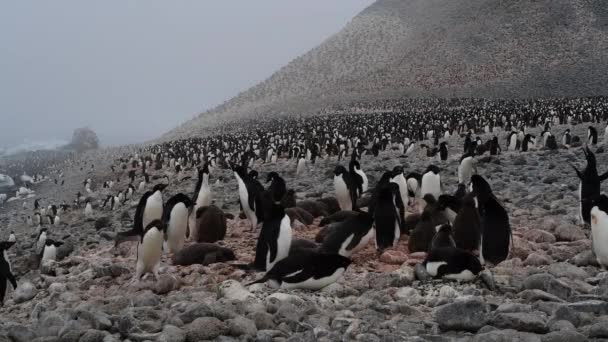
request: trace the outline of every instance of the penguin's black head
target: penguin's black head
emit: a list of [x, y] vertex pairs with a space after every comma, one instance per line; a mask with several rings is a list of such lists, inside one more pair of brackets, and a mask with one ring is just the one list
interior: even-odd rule
[[448, 234], [452, 235], [452, 227], [449, 223], [447, 224], [440, 225], [435, 227], [435, 229], [437, 233]]
[[275, 171], [271, 172], [267, 175], [267, 179], [266, 182], [268, 183], [276, 179], [280, 178], [280, 177], [277, 172], [273, 172]]
[[423, 198], [427, 205], [433, 205], [437, 203], [437, 201], [433, 195], [431, 194], [426, 194]]
[[203, 173], [209, 174], [209, 168], [207, 163], [204, 163], [203, 167], [200, 171]]
[[456, 212], [458, 212], [458, 210], [460, 206], [460, 201], [455, 197], [451, 195], [443, 194], [442, 193], [437, 200], [437, 208], [442, 211], [449, 208], [450, 209]]
[[246, 178], [247, 173], [245, 167], [241, 166], [234, 166], [233, 168], [233, 172], [234, 172], [242, 179]]
[[64, 244], [60, 241], [57, 241], [50, 239], [46, 239], [45, 244], [46, 246], [50, 246], [59, 247]]
[[440, 172], [440, 168], [435, 165], [431, 165], [427, 167], [426, 172], [426, 173], [431, 172], [433, 172], [435, 174], [439, 174]]
[[474, 195], [478, 197], [485, 198], [492, 195], [492, 190], [490, 184], [481, 176], [476, 174], [471, 177], [471, 185], [472, 191], [471, 191]]
[[355, 169], [361, 169], [360, 163], [355, 159], [352, 159], [349, 164], [350, 168], [354, 170]]
[[608, 196], [607, 196], [603, 194], [594, 200], [593, 201], [592, 208], [597, 207], [598, 207], [598, 209], [608, 214]]
[[153, 188], [153, 192], [159, 191], [163, 191], [168, 185], [169, 184], [159, 183], [161, 184], [156, 184]]
[[334, 174], [335, 176], [339, 176], [345, 174], [347, 172], [344, 166], [340, 165], [337, 165], [334, 170]]
[[400, 175], [398, 174], [403, 174], [404, 170], [402, 166], [398, 165], [399, 166], [395, 166], [392, 171], [392, 176], [394, 177]]
[[1, 241], [0, 244], [0, 251], [1, 251], [7, 250], [17, 242], [14, 241], [10, 242], [8, 241]]
[[320, 254], [321, 257], [327, 265], [333, 265], [336, 269], [341, 268], [345, 268], [345, 269], [353, 262], [349, 258], [342, 256], [338, 254], [324, 254], [326, 255]]

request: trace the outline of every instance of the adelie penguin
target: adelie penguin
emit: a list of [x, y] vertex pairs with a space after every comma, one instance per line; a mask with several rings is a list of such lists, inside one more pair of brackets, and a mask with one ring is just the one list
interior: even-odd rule
[[592, 208], [590, 213], [591, 217], [592, 243], [593, 251], [599, 264], [604, 268], [608, 268], [608, 198], [606, 195], [602, 195], [593, 201]]
[[210, 176], [208, 165], [206, 162], [202, 169], [198, 169], [198, 179], [195, 188], [192, 200], [194, 203], [194, 207], [191, 214], [189, 218], [189, 226], [194, 227], [196, 220], [195, 214], [198, 208], [208, 206], [212, 204], [212, 196], [211, 189], [209, 185], [209, 174]]
[[8, 286], [8, 281], [12, 285], [13, 289], [17, 289], [17, 283], [15, 277], [12, 272], [12, 268], [8, 255], [7, 250], [16, 242], [6, 241], [2, 241], [0, 244], [0, 307], [3, 306], [4, 300]]
[[164, 237], [166, 230], [166, 226], [159, 220], [153, 220], [144, 229], [139, 241], [137, 248], [137, 253], [136, 272], [134, 280], [138, 280], [147, 273], [152, 273], [156, 280], [158, 280], [159, 275], [158, 273], [160, 266]]
[[447, 142], [441, 142], [439, 146], [440, 160], [445, 161], [448, 159], [448, 153]]
[[369, 213], [363, 212], [340, 212], [345, 214], [340, 216], [343, 220], [330, 224], [326, 229], [330, 232], [323, 239], [321, 251], [328, 253], [338, 254], [348, 258], [354, 253], [366, 246], [376, 233], [373, 227], [374, 218]]
[[593, 146], [594, 145], [596, 145], [598, 140], [598, 135], [597, 131], [593, 126], [589, 126], [588, 131], [588, 141], [587, 143]]
[[456, 244], [453, 238], [452, 231], [452, 226], [449, 224], [444, 224], [435, 227], [436, 232], [431, 242], [431, 250], [439, 248], [448, 247], [455, 247]]
[[470, 153], [465, 153], [461, 158], [460, 163], [458, 169], [458, 180], [460, 184], [469, 185], [471, 177], [476, 171], [475, 160], [474, 155]]
[[482, 264], [489, 263], [496, 265], [503, 261], [508, 257], [511, 245], [512, 235], [508, 215], [505, 209], [498, 201], [492, 191], [490, 186], [486, 180], [479, 175], [473, 175], [471, 181], [471, 191], [477, 199], [481, 225], [481, 237], [480, 260]]
[[405, 220], [407, 215], [405, 209], [409, 204], [409, 192], [406, 179], [403, 173], [403, 167], [399, 166], [394, 167], [391, 175], [390, 182], [397, 184], [399, 189], [399, 194], [401, 201], [402, 205], [400, 209], [400, 214], [401, 220]]
[[63, 246], [63, 242], [57, 241], [50, 239], [46, 239], [45, 242], [44, 246], [42, 250], [39, 255], [40, 265], [42, 265], [46, 262], [49, 261], [56, 261], [57, 259], [57, 250], [62, 244]]
[[396, 202], [401, 202], [399, 195], [399, 186], [394, 183], [385, 183], [377, 191], [377, 195], [373, 204], [374, 208], [373, 213], [376, 230], [376, 247], [378, 251], [383, 251], [384, 249], [396, 246], [401, 234], [401, 216]]
[[196, 223], [191, 229], [191, 237], [190, 235], [191, 241], [212, 243], [224, 239], [225, 237], [227, 225], [226, 221], [226, 217], [223, 211], [218, 207], [214, 205], [198, 208], [195, 214], [196, 218]]
[[233, 169], [235, 177], [237, 180], [239, 192], [239, 197], [240, 203], [245, 214], [251, 223], [251, 231], [255, 231], [259, 222], [263, 222], [263, 206], [261, 198], [261, 194], [264, 190], [263, 186], [255, 179], [251, 177], [251, 175], [247, 174], [245, 168], [241, 166], [238, 166]]
[[163, 210], [163, 221], [167, 227], [166, 242], [168, 253], [175, 253], [182, 249], [183, 247], [188, 227], [188, 223], [189, 209], [193, 204], [192, 200], [183, 194], [177, 194], [168, 200]]
[[287, 192], [287, 187], [284, 179], [276, 172], [270, 172], [267, 177], [267, 183], [271, 183], [267, 190], [271, 192], [273, 196], [273, 200], [276, 202], [280, 202], [286, 196]]
[[128, 231], [118, 233], [115, 242], [115, 246], [116, 246], [125, 241], [139, 241], [143, 235], [146, 227], [152, 222], [156, 220], [161, 221], [163, 217], [164, 208], [162, 195], [162, 191], [166, 188], [167, 184], [156, 184], [153, 189], [145, 193], [141, 197], [135, 212], [134, 219], [134, 225], [132, 229]]
[[289, 217], [282, 206], [274, 202], [270, 192], [264, 191], [262, 194], [263, 200], [264, 216], [264, 220], [256, 246], [254, 265], [255, 269], [267, 271], [271, 269], [278, 262], [284, 258], [289, 254], [293, 234]]
[[608, 171], [601, 175], [598, 175], [596, 158], [593, 152], [586, 146], [583, 150], [587, 161], [587, 165], [583, 172], [581, 172], [573, 165], [571, 165], [580, 180], [579, 189], [579, 198], [580, 202], [579, 213], [581, 221], [586, 224], [590, 224], [590, 213], [593, 201], [600, 196], [600, 183], [608, 178]]
[[334, 186], [337, 200], [338, 200], [341, 210], [352, 210], [356, 207], [356, 203], [357, 193], [356, 186], [351, 178], [349, 173], [343, 166], [339, 165], [334, 170]]
[[422, 175], [421, 188], [421, 196], [423, 197], [428, 194], [430, 194], [437, 199], [441, 194], [441, 180], [440, 171], [438, 167], [434, 165], [427, 166], [426, 172]]
[[453, 223], [453, 233], [456, 244], [456, 247], [469, 251], [479, 250], [480, 246], [481, 232], [481, 224], [479, 215], [474, 196], [473, 194], [466, 194], [462, 201], [460, 209]]
[[351, 263], [350, 259], [337, 254], [328, 254], [310, 250], [291, 255], [280, 261], [271, 269], [266, 273], [264, 277], [248, 285], [270, 281], [273, 287], [279, 287], [283, 289], [298, 289], [319, 290], [339, 280]]
[[455, 247], [448, 246], [431, 249], [423, 264], [427, 273], [435, 278], [442, 278], [463, 281], [470, 281], [475, 279], [482, 270], [482, 266], [478, 258], [466, 251]]
[[368, 190], [368, 179], [366, 175], [362, 170], [359, 162], [356, 158], [355, 151], [354, 149], [351, 160], [349, 164], [349, 170], [351, 175], [351, 179], [358, 179], [358, 184], [360, 184], [358, 196], [360, 198], [362, 194]]

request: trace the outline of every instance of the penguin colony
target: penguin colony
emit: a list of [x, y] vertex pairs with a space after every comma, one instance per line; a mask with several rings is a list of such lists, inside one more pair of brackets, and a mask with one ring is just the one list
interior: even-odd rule
[[[184, 265], [229, 262], [248, 271], [243, 283], [265, 283], [284, 288], [320, 289], [340, 279], [359, 252], [371, 244], [381, 254], [407, 238], [409, 252], [426, 252], [426, 259], [417, 268], [432, 277], [469, 281], [508, 258], [512, 241], [509, 214], [492, 191], [491, 175], [477, 175], [476, 160], [486, 155], [498, 157], [503, 151], [524, 152], [541, 149], [575, 148], [585, 142], [584, 153], [587, 163], [583, 171], [572, 165], [580, 182], [580, 214], [582, 222], [592, 227], [595, 250], [599, 264], [608, 265], [608, 251], [601, 242], [608, 240], [608, 197], [601, 194], [600, 183], [608, 177], [608, 173], [599, 174], [592, 148], [601, 140], [593, 124], [606, 119], [607, 112], [598, 110], [593, 98], [579, 102], [565, 102], [546, 111], [531, 112], [529, 105], [515, 103], [487, 104], [482, 111], [478, 103], [461, 103], [458, 110], [446, 106], [437, 112], [416, 112], [378, 115], [350, 115], [347, 120], [333, 116], [319, 116], [304, 120], [287, 119], [258, 122], [244, 130], [207, 138], [192, 138], [150, 146], [117, 159], [111, 167], [111, 179], [85, 178], [72, 203], [24, 203], [28, 224], [36, 228], [37, 234], [31, 246], [41, 265], [55, 260], [62, 245], [63, 214], [70, 211], [90, 220], [100, 213], [135, 208], [131, 229], [117, 234], [114, 246], [121, 249], [124, 242], [135, 250], [134, 282], [148, 276], [158, 278], [162, 262]], [[221, 240], [231, 239], [227, 222], [233, 216], [214, 204], [213, 187], [225, 182], [235, 182], [240, 212], [257, 239], [250, 264], [238, 262], [234, 252], [222, 246]], [[315, 200], [297, 200], [294, 190], [288, 188], [284, 177], [296, 177], [322, 168], [332, 176], [334, 196]], [[377, 182], [371, 182], [364, 171], [372, 167], [374, 159], [390, 149], [402, 155], [429, 161], [426, 169], [414, 170], [399, 166], [385, 171]], [[17, 242], [13, 233], [0, 246], [0, 293], [3, 298], [7, 285], [17, 286], [7, 251]], [[21, 177], [25, 190], [17, 192], [17, 198], [31, 195], [31, 185], [54, 178], [55, 186], [63, 186], [62, 175], [56, 171], [52, 176]], [[295, 238], [297, 223], [310, 224], [320, 218], [320, 230], [314, 242]], [[583, 141], [572, 136], [569, 129], [559, 133], [551, 130], [555, 124], [591, 124]], [[293, 162], [293, 172], [260, 174], [255, 169], [262, 164], [274, 165], [281, 161]], [[184, 182], [193, 183], [192, 193], [173, 193], [173, 187]], [[457, 158], [460, 162], [457, 170], [446, 170], [439, 165], [450, 158]], [[458, 174], [458, 184], [444, 184], [441, 176], [447, 172]], [[231, 170], [232, 179], [213, 177], [214, 170]], [[454, 135], [464, 137], [462, 150], [449, 139]], [[538, 138], [528, 132], [532, 127], [540, 127], [542, 132]], [[478, 134], [493, 134], [485, 143]], [[94, 164], [80, 167], [94, 169]], [[265, 273], [258, 277], [254, 271]]]

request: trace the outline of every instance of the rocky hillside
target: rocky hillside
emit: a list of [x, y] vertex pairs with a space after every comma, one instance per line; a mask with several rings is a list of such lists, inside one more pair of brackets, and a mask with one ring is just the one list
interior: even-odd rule
[[166, 135], [172, 137], [199, 133], [209, 125], [228, 120], [265, 114], [312, 113], [328, 105], [362, 100], [384, 99], [408, 96], [415, 97], [517, 97], [584, 96], [606, 94], [604, 85], [608, 83], [608, 8], [602, 0], [527, 0], [521, 1], [475, 0], [379, 0], [357, 16], [341, 31], [306, 54], [296, 59], [264, 81], [209, 112], [204, 113]]

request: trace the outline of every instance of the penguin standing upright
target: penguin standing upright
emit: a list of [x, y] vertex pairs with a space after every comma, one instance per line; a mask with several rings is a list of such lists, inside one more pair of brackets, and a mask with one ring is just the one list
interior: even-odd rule
[[588, 131], [588, 140], [587, 144], [594, 145], [596, 145], [598, 140], [598, 136], [597, 131], [593, 126], [589, 126]]
[[453, 238], [452, 233], [452, 226], [449, 224], [444, 224], [435, 227], [436, 232], [431, 242], [431, 250], [439, 248], [448, 247], [456, 247], [456, 244]]
[[188, 214], [189, 209], [193, 204], [192, 200], [185, 195], [180, 193], [170, 198], [165, 205], [163, 212], [163, 221], [166, 226], [167, 232], [166, 236], [167, 240], [167, 249], [169, 253], [176, 253], [182, 249], [183, 247], [188, 227]]
[[164, 206], [163, 204], [162, 191], [166, 188], [167, 184], [156, 184], [153, 189], [143, 194], [136, 209], [134, 217], [134, 224], [132, 229], [128, 231], [118, 233], [116, 237], [115, 246], [116, 246], [125, 241], [136, 241], [140, 242], [145, 232], [145, 228], [152, 222], [157, 220], [162, 223]]
[[601, 182], [608, 178], [608, 171], [601, 175], [598, 175], [596, 158], [593, 152], [587, 146], [583, 150], [588, 164], [582, 173], [573, 165], [571, 165], [580, 180], [579, 189], [579, 197], [580, 203], [579, 214], [582, 223], [590, 224], [590, 213], [593, 201], [600, 196], [600, 188]]
[[276, 172], [270, 172], [267, 177], [267, 183], [269, 182], [271, 183], [267, 190], [271, 192], [273, 196], [273, 200], [276, 202], [280, 202], [287, 194], [287, 187], [284, 179]]
[[447, 142], [441, 142], [439, 148], [440, 158], [442, 161], [446, 161], [448, 158], [448, 153]]
[[42, 251], [45, 245], [47, 237], [47, 228], [41, 228], [38, 234], [36, 241], [36, 253], [40, 253], [40, 251]]
[[158, 270], [159, 272], [163, 244], [166, 227], [161, 220], [155, 219], [144, 228], [137, 249], [137, 255], [136, 272], [134, 280], [138, 280], [147, 273], [152, 273], [157, 281], [159, 277]]
[[502, 151], [500, 145], [498, 141], [498, 137], [494, 136], [490, 144], [490, 155], [497, 155]]
[[479, 175], [473, 175], [471, 181], [472, 192], [477, 200], [479, 208], [481, 227], [481, 237], [480, 260], [482, 264], [489, 262], [496, 265], [505, 260], [509, 254], [512, 237], [508, 214], [502, 205], [498, 201], [492, 191], [490, 186], [486, 180]]
[[391, 175], [390, 182], [397, 184], [399, 188], [399, 193], [401, 201], [400, 213], [400, 217], [403, 223], [407, 215], [405, 209], [409, 204], [409, 192], [406, 180], [403, 173], [403, 167], [399, 166], [394, 167]]
[[45, 244], [41, 252], [40, 257], [40, 265], [42, 265], [47, 261], [56, 261], [57, 259], [57, 248], [59, 248], [62, 244], [63, 246], [63, 242], [57, 241], [50, 239], [46, 239]]
[[378, 251], [382, 251], [387, 248], [394, 247], [397, 243], [401, 234], [400, 231], [401, 227], [401, 218], [396, 203], [401, 201], [399, 194], [399, 185], [390, 182], [379, 186], [382, 188], [376, 190], [378, 193], [375, 199], [375, 203], [371, 203], [374, 207], [373, 213], [376, 230], [376, 247]]
[[460, 209], [453, 223], [453, 230], [456, 246], [464, 250], [471, 251], [478, 250], [480, 246], [481, 226], [479, 214], [475, 204], [474, 194], [468, 194], [463, 197]]
[[434, 165], [430, 165], [422, 176], [421, 187], [421, 196], [423, 197], [427, 194], [431, 194], [436, 200], [441, 194], [441, 180], [440, 171], [438, 167]]
[[458, 180], [460, 184], [469, 185], [471, 177], [475, 172], [476, 174], [475, 167], [475, 162], [474, 155], [470, 153], [465, 153], [461, 158], [460, 163], [458, 169]]
[[562, 145], [567, 146], [565, 147], [570, 147], [572, 139], [570, 131], [570, 129], [566, 129], [566, 130], [562, 138]]
[[347, 171], [343, 166], [339, 165], [334, 170], [334, 186], [337, 199], [341, 210], [353, 210], [356, 205], [356, 190], [350, 175]]
[[192, 229], [196, 223], [196, 219], [195, 215], [197, 210], [201, 207], [208, 206], [212, 204], [212, 196], [211, 189], [209, 185], [209, 177], [210, 173], [208, 164], [206, 162], [202, 168], [197, 170], [198, 178], [193, 195], [192, 202], [194, 202], [194, 206], [189, 218], [188, 226]]
[[238, 166], [233, 169], [236, 180], [237, 178], [239, 193], [239, 198], [243, 211], [251, 223], [251, 231], [253, 231], [257, 228], [257, 224], [264, 220], [263, 210], [263, 206], [261, 198], [261, 194], [264, 190], [262, 185], [256, 180], [251, 177], [251, 175], [247, 174], [245, 168], [241, 166]]
[[408, 193], [410, 197], [415, 197], [420, 194], [419, 193], [422, 176], [422, 175], [418, 173], [413, 172], [408, 174], [406, 178], [408, 189]]
[[608, 267], [608, 198], [606, 195], [602, 195], [593, 201], [592, 208], [590, 213], [591, 217], [592, 243], [593, 251], [599, 264], [605, 268]]
[[[359, 176], [361, 180], [361, 186], [360, 190], [359, 197], [365, 192], [368, 190], [368, 179], [366, 175], [361, 168], [359, 161], [357, 161], [354, 157], [351, 161], [349, 166], [352, 175], [353, 172]], [[355, 154], [353, 152], [353, 158]]]
[[298, 175], [302, 174], [305, 170], [306, 165], [306, 161], [305, 154], [303, 153], [301, 153], [298, 160], [296, 172], [296, 175]]
[[84, 212], [86, 217], [88, 218], [92, 217], [93, 213], [93, 210], [92, 205], [90, 201], [90, 199], [86, 199], [85, 203], [86, 203]]
[[290, 219], [281, 205], [274, 202], [272, 192], [264, 191], [261, 195], [263, 201], [264, 217], [261, 231], [257, 241], [255, 254], [254, 267], [260, 270], [270, 271], [276, 263], [288, 256], [292, 240], [292, 232]]
[[17, 289], [17, 283], [15, 278], [12, 272], [12, 267], [9, 259], [7, 251], [15, 242], [6, 241], [2, 241], [0, 244], [0, 307], [3, 306], [5, 296], [8, 285], [7, 286], [7, 281], [11, 283], [13, 289]]

